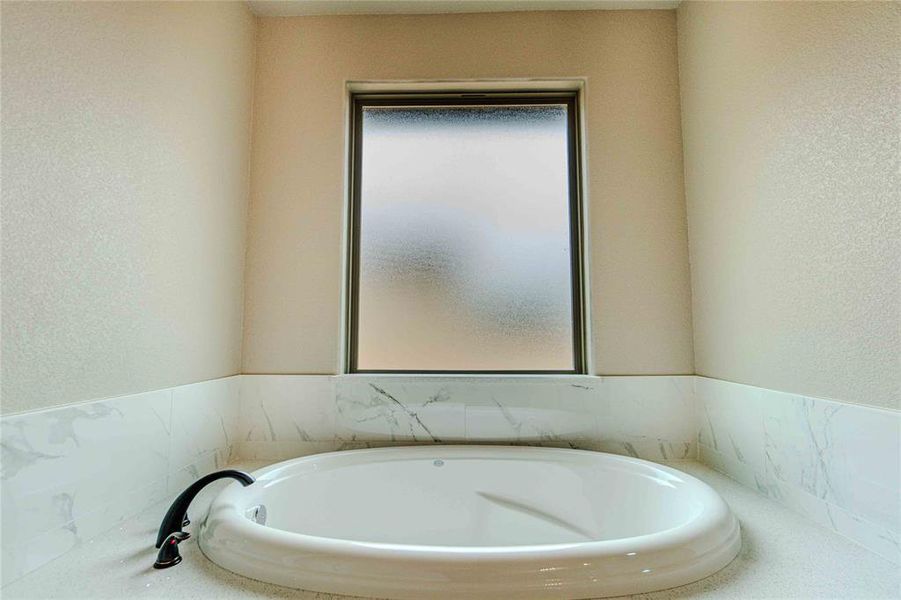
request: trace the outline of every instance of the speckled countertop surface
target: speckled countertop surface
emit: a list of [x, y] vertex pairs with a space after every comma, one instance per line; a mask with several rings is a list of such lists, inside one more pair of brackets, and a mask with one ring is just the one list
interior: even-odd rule
[[[738, 557], [725, 569], [702, 581], [669, 590], [631, 597], [652, 600], [683, 598], [752, 599], [901, 598], [901, 568], [843, 538], [812, 523], [699, 463], [679, 462], [670, 464], [707, 482], [723, 495], [742, 523], [743, 547]], [[155, 534], [168, 503], [160, 504], [125, 522], [118, 527], [0, 590], [3, 599], [73, 598], [190, 599], [287, 598], [326, 600], [340, 598], [329, 594], [299, 591], [254, 581], [223, 570], [205, 558], [192, 538], [180, 546], [185, 561], [175, 568], [157, 572], [151, 567], [156, 552], [153, 546]], [[226, 482], [219, 482], [206, 489], [192, 504], [191, 517], [199, 524], [211, 500]], [[269, 463], [244, 461], [233, 466], [247, 470], [259, 468]]]

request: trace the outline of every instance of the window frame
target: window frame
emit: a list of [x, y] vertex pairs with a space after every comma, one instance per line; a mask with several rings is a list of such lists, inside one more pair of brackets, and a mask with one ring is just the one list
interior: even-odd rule
[[[493, 91], [350, 93], [348, 170], [349, 182], [349, 206], [347, 224], [347, 258], [345, 304], [345, 372], [349, 374], [409, 374], [462, 375], [470, 374], [521, 375], [587, 375], [586, 298], [583, 261], [585, 252], [583, 236], [582, 175], [579, 91], [575, 90], [543, 91], [491, 92]], [[492, 105], [567, 105], [567, 145], [570, 240], [570, 264], [573, 346], [573, 370], [426, 370], [404, 369], [359, 369], [358, 362], [359, 297], [360, 255], [362, 138], [362, 118], [364, 108], [374, 106], [469, 106]]]

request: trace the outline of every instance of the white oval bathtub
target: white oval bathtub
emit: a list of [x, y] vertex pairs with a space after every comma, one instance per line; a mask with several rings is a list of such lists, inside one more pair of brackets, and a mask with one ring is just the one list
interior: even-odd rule
[[231, 483], [214, 501], [200, 534], [200, 545], [206, 556], [226, 569], [254, 579], [306, 590], [382, 598], [414, 599], [433, 598], [591, 598], [639, 593], [681, 585], [706, 577], [728, 564], [740, 550], [739, 524], [719, 495], [706, 484], [677, 470], [638, 459], [587, 451], [507, 446], [418, 446], [328, 453], [283, 462], [256, 472], [257, 482], [245, 488]]

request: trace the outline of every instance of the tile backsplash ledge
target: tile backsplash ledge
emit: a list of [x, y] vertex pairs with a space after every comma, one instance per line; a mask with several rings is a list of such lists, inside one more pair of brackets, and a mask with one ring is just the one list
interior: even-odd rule
[[241, 375], [160, 390], [2, 417], [2, 582], [8, 583], [184, 488], [192, 481], [236, 458], [275, 460], [334, 450], [416, 443], [499, 443], [569, 447], [610, 452], [658, 461], [695, 458], [886, 557], [898, 561], [900, 412], [822, 400], [692, 376], [511, 376], [507, 377], [359, 375], [341, 376]]
[[242, 377], [239, 455], [246, 458], [277, 459], [302, 454], [312, 448], [343, 449], [401, 443], [485, 443], [496, 442], [592, 449], [656, 460], [696, 458], [693, 376], [605, 377], [574, 376], [530, 377], [363, 376], [246, 376]]
[[901, 412], [804, 396], [697, 376], [695, 386], [699, 431], [699, 458], [704, 463], [821, 524], [832, 529], [896, 563], [901, 563], [901, 428]]
[[3, 417], [0, 421], [0, 458], [2, 486], [2, 584], [8, 583], [50, 561], [130, 517], [180, 491], [197, 478], [228, 463], [236, 436], [239, 411], [239, 375], [188, 385]]

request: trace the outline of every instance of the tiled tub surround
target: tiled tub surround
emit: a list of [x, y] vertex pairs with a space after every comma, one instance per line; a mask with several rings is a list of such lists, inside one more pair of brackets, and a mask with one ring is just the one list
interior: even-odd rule
[[699, 457], [718, 470], [892, 560], [898, 561], [900, 413], [808, 398], [693, 376], [622, 377], [450, 377], [245, 375], [2, 418], [2, 582], [7, 583], [96, 536], [123, 519], [180, 491], [192, 480], [238, 457], [270, 461], [330, 450], [410, 443], [498, 442], [584, 448], [636, 456], [657, 461]]
[[185, 487], [193, 480], [227, 462], [237, 430], [239, 377], [235, 376], [167, 389], [4, 417], [0, 423], [0, 444], [2, 523], [2, 580], [5, 584], [42, 565]]
[[813, 398], [701, 377], [696, 377], [695, 388], [699, 417], [699, 454], [701, 461], [815, 521], [838, 532], [896, 563], [901, 563], [900, 533], [901, 521], [901, 412]]
[[[752, 599], [795, 600], [872, 600], [898, 597], [900, 571], [886, 560], [779, 505], [732, 479], [694, 461], [680, 461], [669, 464], [708, 483], [725, 499], [742, 524], [742, 550], [731, 564], [711, 577], [683, 587], [631, 597], [632, 600], [747, 600]], [[43, 568], [2, 589], [3, 600], [103, 600], [163, 600], [189, 598], [193, 600], [242, 600], [279, 598], [297, 600], [351, 600], [321, 593], [293, 590], [245, 578], [221, 568], [201, 554], [195, 535], [179, 546], [184, 561], [176, 568], [158, 572], [150, 567], [157, 555], [150, 541], [169, 504], [159, 503], [103, 535], [102, 540], [76, 549]], [[194, 524], [188, 528], [194, 534], [211, 500], [230, 482], [221, 480], [202, 490], [192, 505]], [[250, 471], [267, 466], [269, 461], [236, 461], [230, 467]]]
[[242, 377], [240, 455], [249, 459], [282, 459], [319, 451], [407, 443], [499, 442], [592, 449], [656, 460], [690, 459], [696, 457], [693, 376], [619, 377], [559, 376], [504, 377], [352, 375], [348, 376], [266, 376], [246, 375]]
[[899, 412], [805, 397], [695, 376], [602, 377], [544, 376], [527, 377], [273, 376], [242, 376], [239, 455], [248, 459], [275, 460], [323, 451], [405, 443], [464, 442], [496, 442], [564, 446], [625, 454], [656, 461], [699, 457], [703, 462], [895, 562], [899, 562], [901, 416]]
[[696, 457], [692, 377], [532, 377], [498, 378], [445, 377], [275, 376], [245, 375], [9, 416], [0, 419], [0, 463], [2, 467], [2, 583], [8, 583], [82, 544], [126, 518], [178, 492], [195, 479], [239, 456], [273, 460], [331, 450], [395, 444], [472, 441], [535, 444], [595, 449], [659, 460]]

